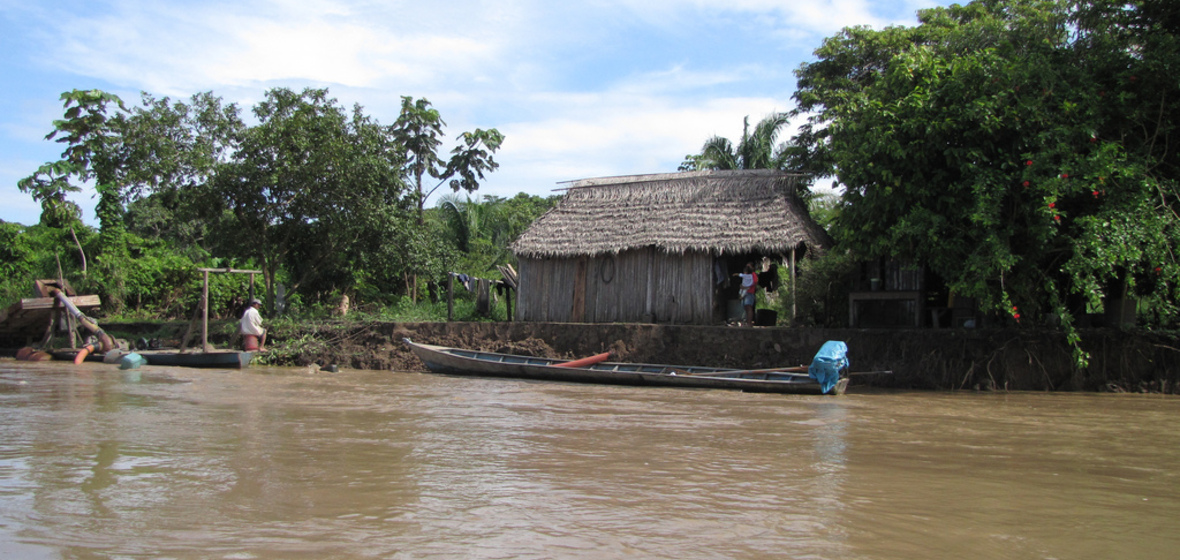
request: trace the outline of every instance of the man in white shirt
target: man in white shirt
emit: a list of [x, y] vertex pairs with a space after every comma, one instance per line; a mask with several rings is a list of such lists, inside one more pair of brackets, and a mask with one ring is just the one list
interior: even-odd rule
[[261, 308], [262, 302], [258, 299], [251, 299], [250, 305], [244, 313], [240, 321], [240, 330], [243, 337], [244, 349], [247, 351], [254, 351], [265, 352], [266, 331], [262, 326], [262, 319], [259, 309]]

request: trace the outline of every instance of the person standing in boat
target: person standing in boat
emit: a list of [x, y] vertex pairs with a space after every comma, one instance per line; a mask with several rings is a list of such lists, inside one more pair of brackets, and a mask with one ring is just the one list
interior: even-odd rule
[[753, 263], [747, 263], [742, 273], [737, 273], [734, 275], [740, 277], [741, 281], [740, 293], [742, 304], [746, 313], [746, 326], [753, 326], [755, 313], [755, 293], [758, 283], [758, 278]]
[[250, 305], [243, 314], [240, 321], [240, 331], [243, 337], [243, 344], [244, 350], [251, 352], [256, 351], [265, 352], [266, 330], [262, 326], [262, 318], [259, 310], [263, 304], [260, 300], [255, 298], [250, 301]]

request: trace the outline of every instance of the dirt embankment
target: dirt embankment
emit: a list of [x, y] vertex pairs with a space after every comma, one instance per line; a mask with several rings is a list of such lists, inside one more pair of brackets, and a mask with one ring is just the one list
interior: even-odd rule
[[423, 370], [423, 365], [405, 348], [402, 338], [431, 344], [536, 356], [574, 358], [610, 351], [616, 361], [754, 368], [807, 364], [826, 340], [843, 340], [849, 345], [853, 371], [892, 370], [892, 375], [857, 378], [856, 385], [931, 390], [1013, 390], [1116, 391], [1180, 393], [1180, 344], [1174, 336], [1109, 330], [1088, 331], [1083, 334], [1083, 346], [1091, 355], [1088, 367], [1078, 369], [1062, 333], [1048, 331], [1012, 330], [892, 330], [711, 327], [631, 324], [499, 323], [341, 323], [273, 333], [271, 363], [293, 365], [329, 364], [362, 369]]
[[[894, 374], [856, 378], [854, 385], [905, 389], [962, 390], [1094, 391], [1180, 393], [1180, 342], [1175, 334], [1097, 329], [1082, 332], [1082, 346], [1090, 355], [1088, 367], [1078, 368], [1062, 333], [1024, 329], [858, 329], [748, 328], [633, 324], [506, 323], [361, 323], [344, 320], [273, 329], [265, 362], [277, 365], [336, 365], [343, 368], [409, 371], [422, 371], [425, 367], [402, 343], [403, 337], [425, 343], [506, 353], [574, 359], [610, 350], [615, 361], [753, 368], [808, 364], [819, 347], [828, 339], [847, 342], [853, 371], [891, 370]], [[103, 327], [124, 337], [155, 336], [179, 338], [187, 322], [163, 328], [158, 324], [112, 324]], [[211, 330], [211, 343], [226, 348], [235, 325], [227, 323]]]

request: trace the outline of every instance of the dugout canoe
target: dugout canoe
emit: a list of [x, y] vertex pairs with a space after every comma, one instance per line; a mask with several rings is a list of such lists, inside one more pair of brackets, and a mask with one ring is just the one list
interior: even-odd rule
[[144, 357], [149, 365], [205, 368], [244, 369], [248, 367], [254, 356], [254, 352], [249, 352], [228, 350], [204, 352], [182, 352], [163, 350], [144, 350], [136, 352]]
[[825, 392], [822, 385], [799, 368], [788, 368], [749, 370], [693, 366], [609, 362], [605, 361], [572, 367], [563, 366], [566, 360], [469, 350], [416, 343], [407, 338], [403, 341], [431, 372], [457, 375], [605, 384], [722, 389], [756, 392], [795, 394], [844, 394], [849, 379], [844, 375]]
[[[182, 367], [233, 369], [244, 369], [248, 367], [254, 356], [254, 352], [248, 352], [227, 350], [206, 352], [189, 352], [181, 353], [176, 350], [160, 349], [162, 350], [137, 350], [136, 353], [144, 357], [148, 365]], [[64, 349], [51, 352], [55, 359], [64, 360], [74, 360], [80, 350], [74, 349]], [[85, 361], [104, 361], [104, 354], [96, 353], [85, 357]]]

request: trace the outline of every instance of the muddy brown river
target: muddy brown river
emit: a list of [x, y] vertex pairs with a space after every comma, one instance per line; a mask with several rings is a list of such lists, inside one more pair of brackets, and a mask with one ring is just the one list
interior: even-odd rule
[[596, 386], [348, 370], [332, 374], [293, 368], [254, 367], [244, 372], [151, 367], [126, 372], [105, 364], [22, 363], [0, 359], [0, 558], [100, 558], [679, 559], [1120, 559], [1176, 557], [1180, 539], [1180, 399], [1172, 396], [1091, 394], [857, 393], [836, 397], [766, 395], [724, 391]]

